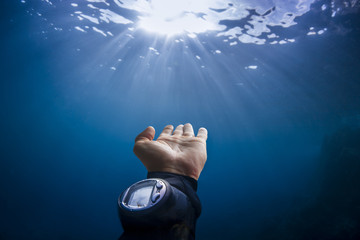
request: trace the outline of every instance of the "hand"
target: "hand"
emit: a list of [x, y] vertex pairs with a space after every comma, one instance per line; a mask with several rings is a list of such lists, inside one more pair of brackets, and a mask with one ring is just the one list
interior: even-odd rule
[[155, 135], [155, 129], [150, 126], [137, 136], [135, 140], [134, 153], [141, 161], [145, 166], [149, 172], [159, 171], [179, 174], [191, 177], [197, 180], [205, 164], [207, 157], [206, 149], [207, 131], [205, 128], [200, 128], [196, 137], [195, 137], [192, 125], [189, 123], [177, 126], [173, 133], [173, 125], [167, 125], [162, 132], [156, 141], [153, 140]]

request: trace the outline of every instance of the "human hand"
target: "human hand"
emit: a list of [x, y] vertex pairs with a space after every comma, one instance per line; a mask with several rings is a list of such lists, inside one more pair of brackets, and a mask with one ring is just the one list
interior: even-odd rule
[[207, 157], [206, 149], [207, 131], [205, 128], [200, 128], [197, 135], [195, 137], [192, 125], [189, 123], [177, 126], [173, 133], [173, 125], [167, 125], [163, 130], [159, 137], [154, 142], [155, 130], [152, 126], [148, 127], [135, 138], [134, 152], [135, 154], [145, 166], [149, 172], [157, 171], [175, 173], [191, 177], [197, 180], [205, 164]]

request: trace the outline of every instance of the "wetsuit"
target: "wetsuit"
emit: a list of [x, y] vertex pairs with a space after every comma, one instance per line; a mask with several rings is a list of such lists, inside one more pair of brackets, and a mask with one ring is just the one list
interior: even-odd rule
[[195, 235], [196, 219], [200, 216], [201, 210], [201, 206], [200, 201], [196, 193], [197, 189], [197, 181], [193, 178], [181, 175], [171, 173], [161, 172], [151, 172], [147, 174], [147, 178], [158, 178], [166, 180], [171, 186], [176, 188], [186, 194], [190, 203], [192, 207], [190, 211], [188, 210], [183, 210], [189, 212], [185, 215], [187, 219], [183, 222], [179, 222], [155, 227], [142, 226], [138, 224], [130, 224], [123, 220], [122, 219], [122, 224], [124, 231], [122, 235], [119, 240], [151, 239], [157, 240], [168, 239], [172, 239], [191, 240], [195, 239]]

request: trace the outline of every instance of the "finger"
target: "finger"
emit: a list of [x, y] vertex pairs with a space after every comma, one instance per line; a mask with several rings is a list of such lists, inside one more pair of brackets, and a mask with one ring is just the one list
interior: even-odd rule
[[179, 136], [183, 135], [183, 129], [184, 125], [180, 124], [181, 125], [178, 125], [173, 133], [174, 136]]
[[183, 131], [183, 135], [186, 136], [194, 137], [194, 131], [192, 125], [189, 123], [188, 123], [184, 125]]
[[171, 135], [172, 132], [174, 127], [172, 126], [174, 125], [169, 125], [165, 126], [165, 127], [159, 137], [164, 136]]
[[148, 127], [135, 138], [135, 143], [139, 141], [149, 141], [153, 140], [153, 139], [155, 135], [155, 129], [151, 126]]
[[198, 131], [197, 137], [201, 138], [205, 140], [207, 140], [208, 133], [207, 129], [202, 127], [202, 129], [201, 127]]

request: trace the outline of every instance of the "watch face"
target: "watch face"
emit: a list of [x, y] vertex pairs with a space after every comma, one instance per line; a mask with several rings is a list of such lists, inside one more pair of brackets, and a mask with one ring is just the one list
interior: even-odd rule
[[151, 197], [152, 189], [153, 191], [153, 186], [149, 186], [141, 188], [140, 188], [131, 193], [128, 204], [127, 205], [132, 208], [143, 208], [148, 206]]

